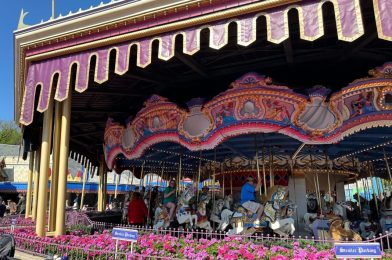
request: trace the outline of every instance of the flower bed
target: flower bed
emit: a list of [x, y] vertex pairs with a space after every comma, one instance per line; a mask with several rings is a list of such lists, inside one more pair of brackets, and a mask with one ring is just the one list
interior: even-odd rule
[[8, 216], [1, 218], [0, 219], [0, 227], [10, 227], [13, 221], [15, 221], [15, 225], [18, 226], [33, 226], [35, 225], [33, 221], [29, 218], [27, 219], [18, 215], [10, 215], [12, 216]]
[[[186, 236], [175, 237], [168, 234], [144, 234], [139, 234], [138, 242], [133, 247], [134, 253], [140, 256], [175, 258], [186, 259], [263, 259], [282, 260], [295, 259], [299, 260], [310, 259], [335, 259], [334, 250], [330, 244], [317, 244], [311, 241], [300, 240], [296, 242], [276, 241], [266, 240], [262, 243], [247, 240], [246, 238], [236, 236], [226, 237], [220, 240], [214, 238], [208, 239], [203, 238], [197, 239], [193, 238], [191, 234]], [[17, 229], [14, 234], [18, 248], [43, 254], [51, 254], [64, 255], [65, 251], [70, 259], [75, 259], [79, 258], [88, 259], [94, 257], [94, 259], [106, 259], [114, 256], [115, 246], [115, 242], [111, 237], [111, 230], [106, 230], [102, 233], [96, 233], [92, 235], [65, 235], [53, 238], [49, 237], [39, 238], [35, 236], [34, 230], [30, 229]], [[130, 253], [131, 245], [129, 242], [119, 241], [118, 247], [118, 251], [123, 253], [118, 255], [118, 259], [131, 259], [132, 257], [124, 253]], [[384, 259], [391, 259], [392, 253], [384, 253]]]

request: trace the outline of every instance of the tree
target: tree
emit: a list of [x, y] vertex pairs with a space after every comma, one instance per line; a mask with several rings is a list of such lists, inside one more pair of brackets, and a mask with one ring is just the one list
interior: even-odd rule
[[20, 129], [14, 122], [4, 121], [0, 121], [0, 143], [3, 144], [10, 144], [14, 145], [19, 144], [21, 143], [22, 135]]

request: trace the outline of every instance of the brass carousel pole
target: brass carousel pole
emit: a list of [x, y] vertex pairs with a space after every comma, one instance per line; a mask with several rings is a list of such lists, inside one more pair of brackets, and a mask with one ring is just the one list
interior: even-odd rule
[[385, 149], [385, 147], [383, 147], [383, 151], [384, 159], [386, 166], [387, 171], [389, 176], [390, 181], [392, 181], [391, 169], [390, 168], [388, 160]]
[[201, 153], [200, 156], [198, 170], [198, 176], [197, 183], [196, 198], [196, 199], [197, 204], [196, 202], [197, 206], [199, 202], [199, 186], [201, 178]]
[[[321, 198], [319, 184], [318, 174], [314, 168], [313, 170], [313, 157], [311, 152], [310, 157], [310, 167], [313, 172], [313, 177], [315, 184], [316, 193], [318, 202], [320, 209], [320, 213], [323, 214], [321, 202]], [[314, 151], [314, 149], [311, 150]]]
[[139, 183], [139, 193], [143, 192], [142, 191], [142, 181], [143, 183], [143, 187], [144, 185], [144, 175], [143, 177], [144, 173], [144, 169], [145, 161], [143, 161], [141, 169], [141, 177]]
[[221, 167], [222, 181], [222, 196], [224, 199], [225, 195], [225, 176], [223, 170], [223, 163], [221, 163]]
[[262, 165], [263, 177], [264, 193], [266, 197], [267, 195], [267, 186], [266, 177], [265, 160], [265, 152], [264, 148], [265, 148], [263, 144], [262, 149]]
[[327, 152], [325, 152], [325, 156], [326, 168], [327, 172], [328, 184], [328, 189], [329, 195], [332, 199], [331, 187], [330, 180], [330, 172], [329, 161], [328, 157]]
[[115, 190], [114, 197], [116, 200], [118, 193], [118, 186], [119, 182], [120, 174], [114, 173], [118, 175], [114, 175], [116, 176], [115, 186]]
[[274, 185], [274, 179], [273, 166], [274, 156], [273, 158], [272, 145], [270, 148], [270, 154], [269, 159], [270, 163], [269, 167], [270, 183], [270, 187], [273, 187]]
[[[359, 206], [360, 210], [362, 211], [360, 196], [358, 183], [358, 179], [359, 178], [355, 177], [355, 181], [357, 190], [357, 194]], [[353, 168], [355, 171], [355, 159], [353, 156], [352, 159]], [[358, 170], [358, 175], [360, 174]]]
[[135, 166], [133, 166], [132, 177], [131, 178], [130, 191], [133, 189], [133, 183], [135, 171]]
[[83, 207], [85, 194], [85, 186], [87, 178], [88, 171], [89, 169], [87, 161], [87, 159], [85, 158], [82, 164], [84, 168], [83, 178], [82, 183], [82, 192], [81, 196], [80, 209], [84, 208]]
[[178, 175], [178, 179], [177, 183], [178, 183], [176, 191], [176, 195], [178, 196], [179, 195], [179, 191], [181, 183], [180, 178], [181, 180], [182, 164], [182, 158], [180, 155], [179, 162]]
[[232, 180], [233, 182], [232, 178], [232, 174], [230, 171], [229, 175], [230, 173], [230, 189], [231, 193], [230, 193], [232, 196], [233, 192], [233, 184]]
[[[258, 179], [259, 182], [261, 179], [260, 173], [259, 160], [258, 148], [257, 135], [255, 136], [255, 140], [256, 156], [256, 167]], [[262, 195], [261, 188], [259, 191], [259, 195], [261, 196]]]
[[163, 185], [163, 181], [164, 169], [164, 165], [162, 162], [162, 166], [160, 179], [159, 186], [162, 187]]

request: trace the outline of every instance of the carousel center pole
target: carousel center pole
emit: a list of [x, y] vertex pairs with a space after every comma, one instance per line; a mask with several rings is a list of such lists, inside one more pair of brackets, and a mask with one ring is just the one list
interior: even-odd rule
[[388, 160], [385, 149], [385, 147], [383, 147], [383, 151], [384, 159], [386, 166], [387, 171], [389, 176], [390, 181], [392, 181], [392, 176], [391, 171]]
[[47, 110], [44, 113], [43, 127], [41, 149], [41, 155], [39, 183], [38, 202], [37, 206], [36, 233], [39, 238], [45, 236], [46, 213], [47, 209], [48, 193], [48, 174], [50, 158], [50, 154], [52, 137], [53, 115], [53, 99], [51, 96]]
[[61, 131], [60, 144], [59, 165], [58, 188], [56, 218], [56, 227], [55, 232], [56, 236], [65, 234], [65, 200], [67, 188], [68, 159], [69, 151], [69, 138], [70, 134], [71, 114], [71, 102], [72, 88], [70, 88], [69, 94], [67, 99], [63, 101], [62, 108]]
[[[261, 178], [260, 174], [259, 159], [258, 148], [257, 135], [255, 136], [255, 140], [256, 156], [256, 167], [258, 179], [259, 182]], [[259, 191], [259, 195], [261, 196], [262, 195], [261, 188]]]
[[29, 157], [29, 163], [28, 182], [27, 188], [26, 203], [25, 218], [28, 219], [31, 213], [32, 191], [32, 186], [34, 166], [34, 158], [35, 152], [33, 151], [31, 151]]

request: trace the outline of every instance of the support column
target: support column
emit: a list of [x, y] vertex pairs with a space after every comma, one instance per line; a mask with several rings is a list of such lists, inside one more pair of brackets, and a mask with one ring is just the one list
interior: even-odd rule
[[31, 212], [32, 220], [35, 221], [36, 220], [38, 196], [39, 182], [40, 163], [40, 156], [41, 158], [40, 148], [36, 151], [35, 155], [34, 172], [34, 182], [33, 197], [32, 214]]
[[104, 212], [106, 208], [107, 194], [107, 172], [105, 164], [105, 161], [103, 164], [103, 174], [104, 178], [103, 179], [104, 183], [103, 188], [103, 197], [102, 195], [103, 203], [103, 210]]
[[32, 192], [33, 177], [34, 159], [35, 152], [33, 151], [31, 151], [29, 157], [29, 168], [27, 188], [26, 201], [26, 206], [25, 217], [26, 219], [30, 217], [31, 212]]
[[61, 128], [60, 146], [59, 163], [58, 188], [56, 214], [56, 220], [55, 235], [57, 236], [65, 234], [65, 202], [66, 196], [68, 164], [69, 146], [70, 125], [71, 121], [71, 99], [72, 89], [70, 89], [69, 94], [67, 99], [63, 101], [62, 107]]
[[50, 192], [49, 220], [49, 224], [48, 231], [54, 231], [55, 229], [56, 218], [57, 202], [58, 181], [59, 161], [61, 127], [61, 121], [62, 107], [61, 103], [56, 101], [55, 104], [54, 130], [53, 142], [52, 169]]
[[48, 107], [44, 114], [41, 150], [40, 168], [39, 185], [37, 209], [36, 222], [36, 233], [39, 238], [45, 236], [46, 213], [47, 209], [48, 195], [48, 174], [50, 157], [50, 153], [52, 137], [53, 115], [53, 100], [51, 96]]
[[104, 183], [103, 168], [103, 163], [101, 160], [99, 167], [99, 184], [98, 195], [97, 210], [98, 212], [102, 212], [103, 210], [103, 206], [102, 208], [103, 202], [103, 187]]

